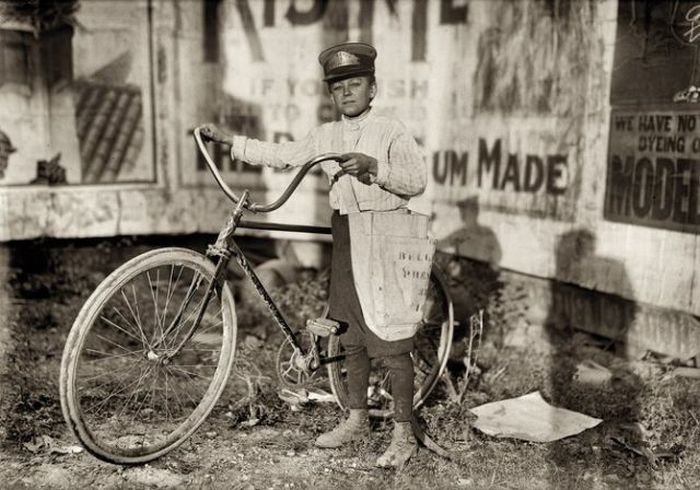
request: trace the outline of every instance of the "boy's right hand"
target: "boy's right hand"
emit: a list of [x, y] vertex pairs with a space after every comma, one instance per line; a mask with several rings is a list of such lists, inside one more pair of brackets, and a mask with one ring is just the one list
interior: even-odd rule
[[232, 137], [218, 128], [217, 126], [211, 123], [207, 123], [200, 127], [200, 134], [205, 141], [213, 141], [219, 143], [223, 143], [228, 145], [232, 145]]

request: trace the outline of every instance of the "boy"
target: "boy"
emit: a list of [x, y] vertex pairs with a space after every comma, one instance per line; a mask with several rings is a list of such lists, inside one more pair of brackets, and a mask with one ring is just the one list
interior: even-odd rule
[[344, 43], [324, 50], [319, 57], [332, 102], [341, 116], [340, 120], [321, 125], [302, 140], [282, 143], [267, 143], [241, 136], [227, 136], [209, 124], [201, 134], [208, 139], [231, 145], [231, 156], [250, 163], [275, 167], [298, 166], [322, 153], [337, 152], [342, 154], [341, 162], [323, 162], [321, 166], [331, 180], [330, 203], [333, 210], [331, 222], [333, 241], [329, 303], [329, 317], [346, 326], [340, 340], [345, 349], [350, 415], [332, 430], [319, 436], [315, 445], [325, 448], [335, 448], [352, 441], [363, 440], [369, 436], [367, 393], [371, 358], [383, 357], [392, 377], [392, 393], [395, 405], [394, 430], [390, 446], [377, 461], [378, 466], [402, 466], [410, 459], [417, 447], [411, 424], [413, 399], [413, 367], [410, 353], [413, 347], [413, 337], [392, 341], [381, 340], [366, 324], [355, 288], [352, 270], [348, 213], [393, 211], [406, 208], [410, 197], [423, 193], [426, 183], [426, 168], [417, 143], [400, 122], [377, 114], [372, 110], [371, 103], [378, 91], [373, 70], [377, 52], [372, 46], [362, 43]]

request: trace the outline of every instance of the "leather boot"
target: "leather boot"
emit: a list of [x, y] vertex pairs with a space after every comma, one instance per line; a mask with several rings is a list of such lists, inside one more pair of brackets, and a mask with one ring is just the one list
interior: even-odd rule
[[403, 467], [416, 452], [418, 447], [411, 422], [395, 422], [391, 443], [385, 452], [376, 460], [376, 465], [380, 467]]
[[367, 409], [351, 409], [348, 418], [342, 422], [331, 431], [322, 434], [315, 440], [315, 446], [323, 448], [337, 448], [349, 442], [369, 439], [369, 421]]

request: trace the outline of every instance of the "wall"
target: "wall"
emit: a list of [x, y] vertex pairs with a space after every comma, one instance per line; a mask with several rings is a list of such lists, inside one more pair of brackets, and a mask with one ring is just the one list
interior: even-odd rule
[[[78, 18], [92, 26], [91, 35], [76, 32], [73, 37], [73, 108], [64, 100], [61, 118], [74, 112], [77, 136], [60, 138], [40, 129], [43, 110], [55, 89], [37, 73], [18, 108], [0, 114], [0, 126], [19, 150], [11, 155], [0, 192], [0, 240], [50, 236], [103, 236], [117, 234], [216, 231], [228, 208], [195, 151], [190, 132], [197, 124], [211, 120], [234, 132], [273, 141], [302, 138], [310, 127], [334, 118], [315, 57], [325, 46], [348, 39], [368, 41], [378, 47], [377, 70], [379, 93], [374, 109], [403, 119], [423, 148], [430, 178], [428, 190], [413, 206], [434, 215], [433, 230], [440, 248], [532, 276], [546, 278], [691, 315], [700, 315], [700, 297], [696, 282], [698, 264], [698, 190], [696, 110], [690, 101], [672, 102], [673, 96], [693, 83], [686, 53], [693, 50], [695, 17], [689, 3], [670, 23], [673, 29], [656, 32], [657, 44], [650, 45], [644, 29], [667, 25], [663, 5], [640, 1], [472, 1], [460, 0], [358, 1], [227, 0], [205, 3], [169, 0], [136, 3], [84, 1]], [[99, 84], [141, 105], [121, 107], [122, 119], [137, 122], [131, 160], [126, 136], [111, 132], [111, 147], [120, 149], [121, 159], [106, 157], [100, 168], [125, 170], [95, 172], [88, 155], [109, 155], [109, 149], [88, 148], [80, 130], [81, 108], [90, 107], [85, 89]], [[223, 149], [212, 147], [229, 184], [252, 189], [256, 199], [272, 199], [292, 176], [230, 160]], [[325, 177], [315, 174], [286, 208], [262, 220], [324, 224], [328, 215]], [[60, 150], [68, 183], [30, 183], [28, 171], [38, 159], [49, 159]], [[683, 150], [667, 147], [680, 134], [688, 140]], [[0, 87], [2, 107], [13, 98], [6, 83]], [[94, 15], [97, 9], [114, 9], [110, 16]], [[110, 48], [98, 54], [96, 45]], [[678, 76], [661, 76], [670, 70]]]

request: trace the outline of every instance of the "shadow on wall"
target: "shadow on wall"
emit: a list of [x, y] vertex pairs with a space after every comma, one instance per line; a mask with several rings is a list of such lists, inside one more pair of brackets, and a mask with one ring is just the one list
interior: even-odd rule
[[[555, 249], [556, 280], [551, 281], [551, 307], [545, 323], [545, 329], [552, 349], [549, 372], [549, 400], [553, 405], [584, 413], [605, 420], [605, 426], [578, 436], [578, 445], [563, 440], [552, 443], [549, 454], [551, 481], [554, 486], [561, 481], [561, 472], [582, 473], [576, 462], [578, 458], [576, 453], [582, 445], [605, 448], [608, 431], [617, 429], [626, 424], [632, 424], [638, 420], [640, 409], [639, 397], [644, 388], [639, 377], [621, 359], [610, 354], [628, 356], [634, 352], [629, 352], [627, 335], [636, 315], [635, 302], [591, 290], [595, 288], [595, 278], [605, 274], [621, 286], [627, 297], [631, 297], [631, 286], [623, 263], [615, 259], [596, 255], [596, 236], [588, 229], [575, 229], [560, 236]], [[581, 480], [581, 488], [597, 488], [601, 477], [614, 471], [614, 462], [600, 454], [596, 466], [585, 468], [589, 478]], [[611, 371], [611, 379], [605, 383], [588, 383], [577, 377], [578, 368], [591, 361]], [[576, 332], [580, 330], [606, 334], [599, 339]], [[589, 289], [574, 284], [585, 284]]]
[[[492, 340], [498, 347], [504, 343], [504, 323], [500, 317], [503, 287], [499, 266], [502, 256], [501, 246], [495, 234], [491, 228], [479, 222], [480, 205], [476, 195], [457, 202], [463, 226], [437, 242], [437, 249], [448, 254], [439, 256], [438, 260], [446, 274], [451, 295], [454, 303], [455, 319], [461, 325], [455, 329], [453, 345], [457, 347], [465, 347], [470, 315], [477, 314], [480, 309], [484, 310], [485, 339]], [[463, 353], [456, 351], [451, 354], [451, 358], [461, 360]]]
[[[591, 231], [586, 229], [577, 229], [565, 233], [559, 237], [555, 250], [555, 276], [557, 280], [551, 283], [551, 305], [546, 324], [565, 328], [582, 330], [599, 334], [610, 339], [610, 346], [618, 354], [628, 357], [634, 356], [636, 352], [633, 344], [628, 341], [628, 334], [637, 313], [637, 308], [634, 300], [634, 291], [626, 271], [624, 263], [616, 259], [597, 255], [597, 238]], [[607, 284], [615, 284], [618, 295], [614, 295], [597, 291], [599, 280], [604, 277]]]
[[452, 249], [457, 255], [470, 257], [489, 264], [493, 270], [497, 268], [502, 258], [502, 250], [495, 234], [492, 229], [479, 223], [479, 206], [478, 197], [473, 196], [457, 202], [463, 227], [455, 231], [437, 243], [439, 249]]

